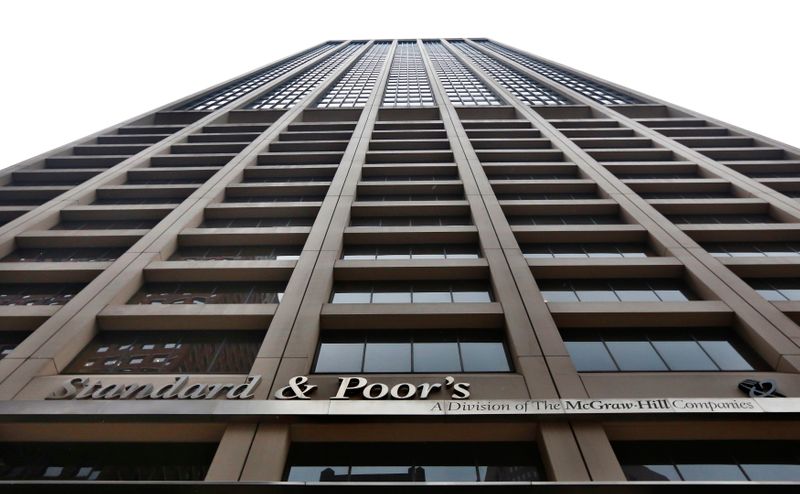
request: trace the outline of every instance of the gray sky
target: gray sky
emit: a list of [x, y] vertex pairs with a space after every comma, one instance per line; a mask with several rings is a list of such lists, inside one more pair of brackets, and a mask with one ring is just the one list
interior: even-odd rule
[[796, 97], [800, 78], [798, 27], [800, 1], [681, 0], [661, 1], [470, 1], [405, 0], [397, 2], [343, 0], [275, 2], [264, 1], [142, 0], [129, 2], [8, 0], [0, 3], [0, 61], [4, 69], [0, 84], [4, 100], [1, 131], [0, 169], [327, 39], [417, 37], [489, 37], [785, 142], [800, 147], [800, 98]]

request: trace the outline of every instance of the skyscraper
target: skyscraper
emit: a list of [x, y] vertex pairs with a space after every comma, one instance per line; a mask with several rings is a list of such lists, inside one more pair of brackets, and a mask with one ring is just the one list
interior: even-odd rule
[[75, 489], [75, 482], [116, 481], [103, 489], [147, 492], [302, 492], [320, 489], [318, 482], [382, 482], [381, 486], [344, 486], [342, 491], [391, 489], [388, 483], [458, 483], [425, 487], [432, 491], [471, 491], [490, 481], [507, 489], [573, 492], [662, 492], [677, 482], [800, 481], [800, 291], [800, 150], [486, 38], [327, 42], [1, 171], [0, 284], [0, 489], [40, 492]]

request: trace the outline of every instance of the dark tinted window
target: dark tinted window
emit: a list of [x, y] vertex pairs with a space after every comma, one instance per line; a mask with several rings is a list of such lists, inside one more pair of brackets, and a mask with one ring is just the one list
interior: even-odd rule
[[628, 480], [637, 481], [792, 481], [800, 480], [800, 447], [797, 442], [787, 441], [645, 441], [641, 442], [615, 442], [613, 447]]
[[120, 255], [125, 252], [125, 248], [54, 248], [40, 249], [29, 248], [25, 249], [18, 249], [2, 259], [2, 262], [82, 262], [105, 261], [113, 261]]
[[283, 479], [295, 482], [485, 482], [499, 481], [532, 481], [545, 480], [541, 461], [535, 444], [522, 442], [460, 443], [296, 443], [292, 445]]
[[256, 331], [107, 331], [99, 333], [78, 355], [65, 370], [65, 374], [161, 373], [165, 374], [182, 373], [247, 374], [251, 368], [263, 339], [264, 332]]
[[216, 444], [203, 443], [64, 443], [31, 442], [27, 443], [0, 443], [0, 480], [92, 481], [99, 480], [109, 481], [126, 480], [141, 481], [190, 480], [203, 481], [216, 449]]
[[5, 330], [0, 332], [0, 359], [4, 358], [14, 350], [18, 344], [22, 342], [30, 333], [25, 331], [11, 331]]
[[63, 305], [70, 301], [85, 285], [79, 284], [2, 284], [0, 287], [0, 305]]
[[131, 304], [265, 304], [280, 303], [286, 283], [229, 282], [231, 283], [216, 282], [218, 283], [147, 283], [127, 302]]
[[387, 217], [353, 217], [351, 220], [351, 226], [362, 226], [391, 227], [398, 226], [402, 227], [415, 226], [463, 226], [472, 224], [470, 218], [465, 216], [416, 216], [412, 217], [406, 216], [391, 216]]
[[297, 260], [303, 247], [299, 245], [288, 245], [286, 246], [218, 246], [184, 247], [179, 248], [170, 258], [170, 260]]
[[509, 224], [514, 225], [590, 225], [613, 224], [620, 224], [625, 223], [622, 218], [616, 215], [597, 215], [593, 216], [587, 215], [568, 215], [564, 216], [548, 215], [539, 215], [537, 216], [512, 216], [508, 217]]
[[446, 245], [379, 245], [375, 246], [363, 245], [349, 245], [344, 248], [342, 258], [348, 260], [419, 260], [442, 259], [476, 259], [480, 257], [480, 252], [477, 245], [469, 245]]
[[313, 225], [314, 217], [294, 217], [292, 218], [229, 218], [207, 219], [200, 224], [198, 228], [253, 228], [276, 227], [294, 227], [299, 226], [304, 227]]
[[106, 220], [84, 221], [63, 221], [50, 229], [52, 230], [98, 230], [121, 229], [149, 229], [158, 224], [159, 220], [142, 219], [144, 220]]

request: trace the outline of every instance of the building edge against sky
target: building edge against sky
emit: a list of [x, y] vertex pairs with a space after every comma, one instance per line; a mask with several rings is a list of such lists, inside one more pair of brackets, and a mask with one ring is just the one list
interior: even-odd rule
[[[583, 492], [611, 483], [615, 492], [655, 492], [676, 487], [672, 482], [725, 481], [733, 491], [771, 480], [788, 490], [800, 477], [800, 326], [800, 150], [491, 40], [481, 39], [329, 41], [1, 171], [0, 195], [0, 482], [8, 492], [103, 488], [215, 492], [319, 489], [318, 482], [382, 482], [381, 486], [345, 486], [341, 489], [474, 489], [500, 481], [504, 488]], [[715, 484], [693, 484], [692, 490], [716, 490]]]

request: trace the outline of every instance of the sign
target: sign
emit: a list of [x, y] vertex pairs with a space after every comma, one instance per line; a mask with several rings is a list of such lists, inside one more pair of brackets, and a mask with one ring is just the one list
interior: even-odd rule
[[[456, 400], [462, 400], [470, 398], [469, 383], [457, 382], [453, 376], [446, 376], [442, 383], [422, 383], [417, 385], [410, 383], [399, 383], [392, 386], [380, 382], [370, 383], [365, 377], [347, 376], [338, 378], [339, 386], [335, 395], [330, 397], [331, 400], [348, 400], [352, 395], [357, 394], [362, 398], [368, 400], [378, 400], [387, 398], [394, 400], [427, 399], [433, 393], [437, 393], [445, 390], [451, 393], [450, 398]], [[308, 384], [309, 378], [305, 376], [295, 376], [289, 380], [289, 384], [277, 390], [274, 395], [278, 400], [308, 399], [317, 386]]]
[[61, 388], [54, 392], [45, 399], [52, 400], [90, 399], [95, 400], [142, 400], [146, 399], [211, 400], [223, 396], [229, 400], [245, 400], [253, 398], [255, 388], [261, 380], [261, 375], [247, 376], [245, 383], [217, 383], [213, 384], [199, 383], [187, 385], [189, 376], [179, 376], [171, 383], [156, 388], [153, 384], [140, 384], [136, 383], [128, 384], [105, 384], [100, 380], [93, 381], [87, 377], [78, 377], [72, 378], [63, 383]]

